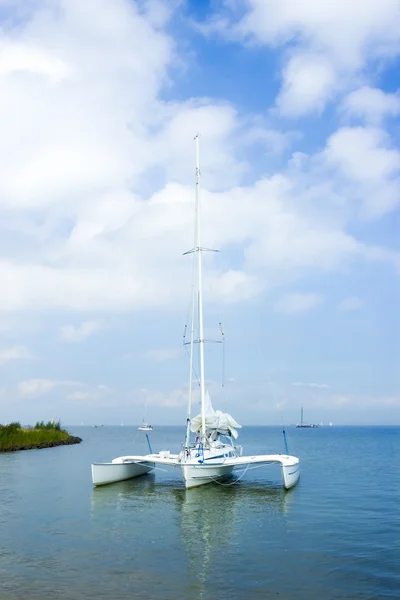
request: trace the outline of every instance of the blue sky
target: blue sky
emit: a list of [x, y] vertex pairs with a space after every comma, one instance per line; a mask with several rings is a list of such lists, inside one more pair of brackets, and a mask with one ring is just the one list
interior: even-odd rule
[[0, 284], [0, 423], [16, 419], [26, 423], [56, 417], [66, 424], [135, 424], [141, 420], [146, 404], [148, 419], [157, 424], [185, 423], [189, 361], [181, 345], [190, 297], [191, 261], [181, 254], [192, 246], [195, 153], [194, 134], [201, 132], [203, 244], [222, 251], [205, 257], [206, 333], [218, 337], [218, 322], [223, 321], [225, 336], [225, 388], [221, 388], [222, 356], [220, 344], [206, 348], [206, 379], [216, 407], [229, 411], [242, 424], [296, 423], [303, 404], [309, 421], [339, 424], [400, 424], [399, 324], [400, 226], [400, 8], [397, 0], [366, 0], [358, 3], [318, 2], [311, 0], [222, 0], [216, 1], [42, 0], [0, 2]]

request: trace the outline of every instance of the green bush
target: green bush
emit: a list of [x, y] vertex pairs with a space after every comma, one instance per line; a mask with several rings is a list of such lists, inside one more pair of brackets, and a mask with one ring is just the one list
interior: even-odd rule
[[15, 422], [11, 422], [7, 427], [11, 430], [21, 429], [21, 425], [20, 422], [14, 421]]
[[42, 421], [37, 423], [33, 428], [22, 428], [19, 422], [13, 422], [8, 425], [0, 425], [0, 450], [6, 450], [13, 447], [20, 447], [65, 440], [71, 436], [67, 431], [61, 428], [60, 422], [49, 421], [47, 424]]
[[60, 421], [55, 422], [57, 421], [51, 420], [53, 421], [48, 421], [47, 423], [43, 422], [45, 421], [37, 422], [34, 427], [36, 429], [47, 429], [49, 430], [54, 429], [60, 431], [61, 429], [61, 425]]

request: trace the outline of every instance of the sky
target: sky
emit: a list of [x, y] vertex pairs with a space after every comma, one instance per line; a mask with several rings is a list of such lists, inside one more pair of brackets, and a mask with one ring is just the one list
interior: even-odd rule
[[[230, 412], [242, 425], [296, 424], [303, 405], [305, 421], [337, 425], [400, 424], [400, 234], [400, 4], [398, 0], [329, 1], [297, 0], [0, 0], [0, 424], [16, 420], [26, 424], [57, 417], [64, 424], [138, 424], [142, 418], [159, 425], [185, 424], [190, 364], [181, 339], [190, 315], [192, 258], [181, 255], [193, 246], [195, 159], [194, 135], [200, 133], [202, 244], [221, 252], [204, 254], [205, 336], [220, 341], [219, 321], [223, 326], [225, 344], [206, 345], [206, 380], [215, 408]], [[194, 412], [199, 411], [196, 383]]]

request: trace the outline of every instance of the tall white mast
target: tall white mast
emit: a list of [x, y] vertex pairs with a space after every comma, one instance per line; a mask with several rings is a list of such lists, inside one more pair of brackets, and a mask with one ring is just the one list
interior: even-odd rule
[[204, 368], [204, 344], [203, 321], [202, 281], [202, 254], [200, 231], [200, 165], [199, 142], [199, 134], [197, 134], [195, 138], [196, 144], [196, 186], [195, 190], [196, 212], [196, 231], [197, 243], [195, 250], [197, 257], [198, 294], [198, 308], [199, 330], [199, 340], [200, 380], [201, 410], [202, 422], [202, 440], [205, 441], [205, 391]]
[[194, 347], [195, 316], [195, 309], [197, 285], [196, 278], [197, 264], [196, 247], [198, 246], [197, 237], [197, 202], [196, 204], [195, 210], [196, 216], [195, 220], [194, 237], [193, 260], [192, 285], [191, 312], [190, 341], [189, 374], [188, 405], [187, 420], [186, 441], [185, 446], [189, 449], [190, 437], [190, 429], [191, 411], [193, 388], [193, 369]]
[[190, 338], [190, 366], [188, 400], [187, 424], [185, 448], [189, 447], [193, 376], [194, 347], [196, 293], [197, 291], [198, 329], [198, 340], [195, 340], [199, 345], [200, 379], [201, 411], [202, 422], [201, 435], [202, 440], [205, 440], [205, 389], [204, 366], [204, 345], [203, 322], [202, 283], [202, 265], [200, 233], [200, 177], [199, 154], [199, 134], [195, 135], [196, 149], [196, 174], [195, 197], [195, 217], [194, 240], [194, 249], [184, 254], [193, 253], [193, 270], [192, 293], [191, 321]]

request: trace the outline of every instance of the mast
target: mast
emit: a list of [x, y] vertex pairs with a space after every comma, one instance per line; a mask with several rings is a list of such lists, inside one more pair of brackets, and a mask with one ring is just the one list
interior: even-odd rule
[[199, 142], [199, 134], [197, 134], [195, 138], [196, 144], [196, 186], [195, 191], [196, 213], [196, 229], [197, 245], [195, 248], [195, 253], [197, 256], [197, 272], [198, 308], [199, 330], [199, 350], [200, 372], [200, 387], [201, 405], [202, 427], [202, 440], [205, 441], [205, 391], [204, 362], [204, 344], [203, 321], [202, 279], [202, 263], [200, 229], [200, 165]]
[[303, 424], [303, 407], [301, 407], [301, 427]]
[[[192, 283], [191, 313], [190, 339], [189, 374], [188, 404], [187, 419], [187, 425], [185, 446], [188, 450], [190, 443], [190, 426], [191, 414], [193, 378], [193, 369], [194, 347], [195, 314], [196, 290], [196, 270], [197, 272], [196, 247], [198, 246], [197, 239], [197, 222], [195, 218], [194, 241], [193, 260]], [[195, 210], [197, 214], [197, 204]]]
[[189, 447], [190, 435], [190, 427], [192, 396], [193, 375], [195, 319], [196, 295], [197, 297], [198, 339], [196, 341], [199, 345], [200, 379], [201, 412], [202, 420], [201, 439], [205, 440], [205, 388], [204, 365], [204, 349], [203, 316], [202, 289], [202, 265], [201, 254], [202, 250], [200, 240], [200, 177], [199, 154], [199, 134], [195, 135], [196, 149], [196, 174], [195, 197], [195, 216], [194, 239], [194, 249], [188, 253], [193, 252], [192, 292], [191, 313], [190, 344], [190, 352], [188, 404], [186, 439], [185, 444], [187, 449]]

